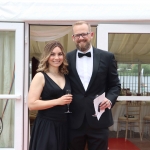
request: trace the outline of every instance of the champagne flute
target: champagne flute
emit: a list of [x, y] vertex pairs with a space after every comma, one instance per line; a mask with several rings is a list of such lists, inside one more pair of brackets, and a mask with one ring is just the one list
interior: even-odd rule
[[[92, 115], [94, 117], [97, 117], [96, 111], [95, 114]], [[95, 98], [98, 97], [99, 95], [96, 95]], [[94, 103], [94, 100], [93, 100], [93, 103]], [[94, 109], [96, 109], [94, 108]], [[98, 108], [98, 109], [100, 109]], [[99, 106], [98, 106], [99, 107]]]
[[[70, 112], [69, 107], [70, 104], [67, 104], [67, 106], [68, 110], [64, 113], [71, 113], [73, 112]], [[66, 89], [66, 94], [71, 94], [71, 90], [70, 89]]]

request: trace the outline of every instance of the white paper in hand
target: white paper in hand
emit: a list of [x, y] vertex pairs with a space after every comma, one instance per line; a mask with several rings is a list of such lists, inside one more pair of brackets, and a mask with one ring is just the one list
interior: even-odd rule
[[94, 102], [94, 106], [96, 115], [98, 120], [99, 120], [101, 116], [105, 111], [106, 110], [102, 110], [98, 111], [99, 105], [105, 98], [105, 92], [101, 95], [100, 95], [93, 100]]

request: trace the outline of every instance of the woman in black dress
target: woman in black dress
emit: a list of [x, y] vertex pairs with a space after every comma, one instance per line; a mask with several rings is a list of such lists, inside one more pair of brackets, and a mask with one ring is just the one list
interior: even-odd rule
[[28, 100], [28, 106], [30, 110], [38, 110], [38, 113], [33, 126], [31, 136], [29, 150], [66, 150], [67, 148], [67, 117], [65, 113], [66, 109], [66, 104], [67, 104], [71, 103], [72, 99], [72, 95], [70, 94], [65, 94], [67, 89], [70, 89], [69, 79], [66, 76], [67, 72], [68, 74], [67, 65], [68, 65], [65, 56], [63, 46], [57, 41], [53, 41], [55, 42], [48, 43], [45, 47], [38, 67], [37, 72], [38, 72], [34, 77], [31, 83], [29, 91]]

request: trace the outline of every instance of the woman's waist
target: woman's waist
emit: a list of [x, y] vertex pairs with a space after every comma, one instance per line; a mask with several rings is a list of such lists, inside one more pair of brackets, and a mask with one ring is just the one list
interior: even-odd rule
[[59, 113], [53, 112], [49, 112], [41, 110], [39, 111], [38, 112], [37, 117], [41, 117], [42, 118], [51, 120], [56, 121], [66, 121], [67, 119], [67, 117], [65, 113]]

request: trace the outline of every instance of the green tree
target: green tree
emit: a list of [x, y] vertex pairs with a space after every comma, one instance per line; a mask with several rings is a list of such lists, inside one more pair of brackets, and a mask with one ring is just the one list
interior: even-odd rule
[[134, 73], [138, 73], [138, 64], [132, 64], [132, 67], [131, 72]]
[[145, 75], [146, 74], [150, 74], [150, 65], [148, 64], [143, 64], [142, 63], [141, 68], [145, 69], [144, 70], [143, 74]]

